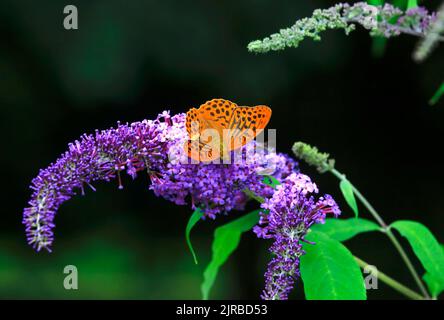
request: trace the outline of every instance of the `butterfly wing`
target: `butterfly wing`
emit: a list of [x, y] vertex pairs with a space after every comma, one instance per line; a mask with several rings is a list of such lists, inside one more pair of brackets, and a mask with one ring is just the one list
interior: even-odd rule
[[223, 132], [228, 126], [233, 114], [233, 111], [238, 107], [235, 103], [222, 99], [213, 99], [200, 106], [199, 109], [192, 108], [187, 112], [186, 121], [186, 126], [190, 140], [188, 141], [186, 149], [188, 156], [195, 160], [207, 162], [220, 158], [221, 154], [221, 140], [223, 136]]
[[252, 140], [264, 130], [270, 120], [272, 112], [268, 106], [261, 105], [253, 107], [246, 107], [244, 106], [238, 107], [234, 110], [233, 115], [228, 126], [229, 131], [229, 135], [227, 138], [227, 142], [229, 145], [229, 150], [235, 150], [243, 146]]

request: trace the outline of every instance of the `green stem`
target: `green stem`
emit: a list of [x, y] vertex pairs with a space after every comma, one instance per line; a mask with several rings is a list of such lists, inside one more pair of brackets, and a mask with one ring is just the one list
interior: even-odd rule
[[[381, 226], [383, 230], [387, 235], [393, 244], [412, 275], [415, 281], [423, 295], [428, 299], [430, 299], [430, 296], [427, 291], [425, 287], [413, 265], [410, 259], [389, 227], [373, 207], [368, 201], [350, 181], [353, 191], [356, 196], [368, 210], [374, 218]], [[335, 175], [340, 181], [347, 180], [345, 175], [333, 168], [329, 170], [333, 175]]]
[[[407, 287], [390, 277], [378, 270], [377, 273], [377, 278], [400, 293], [409, 298], [415, 300], [424, 300], [423, 296]], [[354, 257], [360, 267], [363, 269], [370, 266], [371, 267], [368, 263], [355, 256], [356, 257]]]
[[244, 193], [251, 198], [262, 204], [263, 203], [265, 202], [265, 199], [257, 195], [249, 189], [247, 188], [243, 190]]

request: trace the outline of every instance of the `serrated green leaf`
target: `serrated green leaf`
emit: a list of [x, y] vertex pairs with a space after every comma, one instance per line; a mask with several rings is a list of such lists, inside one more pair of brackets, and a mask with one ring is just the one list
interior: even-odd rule
[[391, 224], [390, 227], [394, 228], [404, 237], [408, 240], [415, 254], [420, 261], [426, 271], [424, 278], [432, 295], [436, 296], [444, 289], [444, 251], [442, 247], [427, 227], [420, 223], [414, 221], [400, 220], [402, 221], [397, 221]]
[[312, 226], [311, 229], [315, 231], [322, 232], [326, 234], [330, 237], [338, 241], [345, 241], [352, 238], [358, 234], [365, 232], [375, 231], [379, 231], [380, 227], [375, 223], [369, 220], [358, 218], [342, 219], [330, 218], [325, 220], [325, 224], [317, 224]]
[[358, 206], [356, 200], [354, 196], [353, 188], [351, 184], [348, 180], [341, 180], [340, 184], [340, 188], [343, 195], [347, 203], [353, 211], [355, 215], [357, 219], [359, 215], [358, 210]]
[[224, 264], [229, 257], [235, 250], [238, 246], [242, 233], [243, 233], [249, 230], [258, 223], [260, 210], [256, 210], [216, 229], [214, 235], [214, 240], [212, 246], [212, 258], [209, 264], [204, 271], [204, 280], [201, 286], [201, 290], [203, 299], [207, 300], [211, 289], [217, 276], [219, 268]]
[[431, 105], [435, 105], [441, 97], [442, 96], [444, 95], [444, 81], [441, 85], [430, 100], [429, 103]]
[[301, 276], [304, 286], [305, 295], [307, 300], [366, 300], [366, 291], [363, 277], [360, 268], [349, 250], [338, 241], [321, 232], [313, 231], [306, 236], [307, 240], [316, 244], [303, 243], [303, 247], [306, 252], [301, 258], [300, 265]]
[[203, 213], [201, 209], [197, 208], [193, 213], [190, 217], [190, 218], [187, 224], [185, 233], [186, 241], [194, 260], [195, 264], [198, 264], [197, 256], [196, 255], [192, 245], [190, 237], [190, 233], [192, 229], [202, 217]]

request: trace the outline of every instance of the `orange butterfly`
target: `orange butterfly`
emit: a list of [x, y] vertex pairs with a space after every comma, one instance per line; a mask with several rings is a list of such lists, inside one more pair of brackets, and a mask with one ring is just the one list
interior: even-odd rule
[[185, 143], [185, 150], [191, 159], [204, 162], [210, 162], [228, 156], [230, 151], [236, 150], [255, 138], [266, 126], [270, 120], [272, 111], [269, 107], [263, 105], [252, 107], [238, 106], [234, 103], [223, 99], [213, 99], [200, 106], [199, 109], [191, 108], [186, 115], [186, 128], [190, 139]]

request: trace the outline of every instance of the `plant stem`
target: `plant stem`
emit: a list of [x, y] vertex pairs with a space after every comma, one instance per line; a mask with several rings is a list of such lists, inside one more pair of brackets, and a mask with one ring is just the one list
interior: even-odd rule
[[[424, 300], [424, 297], [422, 296], [418, 293], [410, 289], [397, 281], [378, 270], [377, 271], [377, 278], [400, 293], [409, 298], [415, 300]], [[368, 263], [355, 256], [356, 257], [354, 257], [360, 267], [363, 269], [370, 266], [371, 267]]]
[[262, 204], [263, 203], [265, 202], [265, 199], [257, 195], [249, 189], [247, 188], [243, 190], [244, 193], [251, 198]]
[[[386, 233], [400, 255], [413, 277], [420, 290], [426, 299], [430, 299], [430, 296], [413, 265], [410, 259], [389, 227], [373, 207], [368, 201], [350, 181], [353, 191], [356, 196], [368, 210], [374, 218], [381, 226], [384, 233]], [[336, 176], [340, 181], [347, 180], [345, 175], [333, 168], [329, 170], [332, 174]]]
[[[349, 180], [351, 186], [352, 186], [353, 191], [357, 197], [363, 204], [368, 210], [375, 219], [381, 226], [384, 229], [388, 229], [388, 225], [386, 224], [382, 218], [368, 201], [359, 191]], [[340, 180], [342, 181], [347, 180], [344, 174], [341, 173], [334, 168], [329, 171], [332, 173]]]

